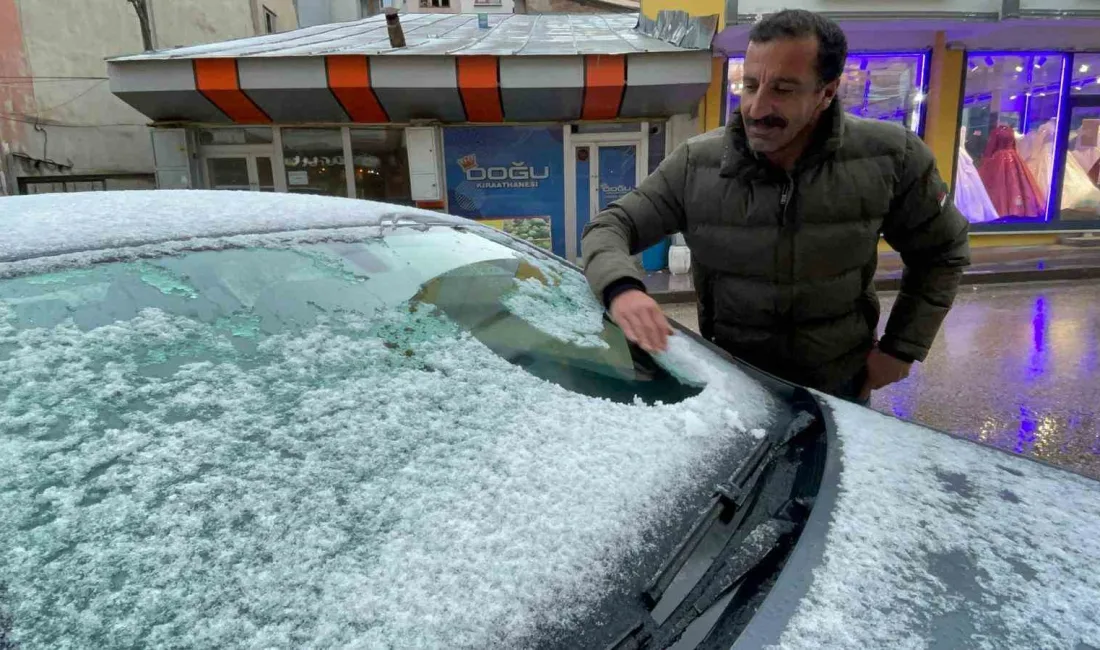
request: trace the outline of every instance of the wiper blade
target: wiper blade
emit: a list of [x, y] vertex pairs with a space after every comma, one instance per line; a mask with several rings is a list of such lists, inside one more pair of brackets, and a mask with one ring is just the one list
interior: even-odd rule
[[[662, 624], [678, 605], [732, 538], [747, 513], [745, 503], [757, 493], [766, 469], [778, 453], [795, 437], [816, 424], [816, 417], [811, 413], [802, 410], [790, 423], [786, 429], [773, 432], [761, 442], [737, 469], [728, 484], [719, 486], [709, 508], [705, 511], [644, 591], [643, 596], [657, 624]], [[686, 586], [688, 590], [673, 589], [674, 585]]]
[[736, 551], [717, 570], [703, 591], [692, 603], [689, 613], [671, 633], [671, 638], [679, 638], [670, 650], [695, 648], [706, 639], [724, 612], [738, 596], [751, 574], [776, 556], [784, 538], [797, 530], [797, 525], [789, 521], [771, 519], [757, 525], [740, 543]]
[[786, 427], [772, 430], [737, 467], [728, 480], [718, 486], [708, 507], [702, 511], [686, 535], [640, 594], [650, 613], [609, 646], [613, 650], [638, 650], [675, 643], [674, 648], [694, 648], [714, 634], [726, 636], [740, 624], [731, 621], [742, 619], [788, 555], [813, 503], [812, 493], [788, 490], [801, 468], [799, 460], [819, 443], [822, 427], [816, 402], [807, 390], [797, 389], [794, 398], [794, 414]]

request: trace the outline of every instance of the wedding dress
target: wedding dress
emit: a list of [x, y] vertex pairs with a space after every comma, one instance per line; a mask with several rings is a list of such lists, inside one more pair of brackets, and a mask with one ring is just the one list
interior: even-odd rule
[[982, 223], [998, 219], [999, 215], [991, 200], [975, 165], [965, 148], [960, 143], [958, 158], [958, 169], [954, 191], [954, 201], [957, 208], [972, 223]]
[[1009, 125], [1000, 125], [994, 129], [987, 144], [979, 169], [979, 173], [997, 213], [1003, 216], [1042, 218], [1045, 212], [1045, 197], [1041, 192], [1032, 173], [1017, 152], [1014, 131]]
[[[1075, 156], [1067, 154], [1062, 186], [1061, 209], [1089, 212], [1100, 212], [1100, 190], [1093, 183], [1088, 174]], [[1035, 179], [1042, 194], [1049, 195], [1053, 169], [1054, 149], [1056, 134], [1055, 122], [1051, 120], [1041, 126], [1027, 137], [1031, 140], [1025, 160]]]

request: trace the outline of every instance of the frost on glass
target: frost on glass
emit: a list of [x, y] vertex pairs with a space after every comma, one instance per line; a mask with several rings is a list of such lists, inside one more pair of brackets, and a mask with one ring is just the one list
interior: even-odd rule
[[604, 311], [583, 277], [575, 271], [554, 267], [535, 256], [528, 256], [524, 272], [515, 278], [515, 290], [505, 299], [505, 305], [515, 314], [542, 331], [565, 341], [584, 347], [607, 347], [607, 343], [600, 336], [604, 329]]
[[[749, 430], [768, 423], [769, 398], [757, 383], [709, 356], [699, 392], [676, 403], [614, 401], [579, 393], [541, 378], [499, 353], [523, 344], [521, 323], [500, 329], [509, 312], [481, 311], [513, 288], [518, 261], [511, 251], [471, 235], [445, 231], [369, 242], [191, 253], [150, 261], [102, 265], [43, 284], [30, 277], [0, 280], [0, 623], [11, 622], [7, 640], [26, 648], [197, 647], [521, 647], [541, 625], [566, 623], [599, 601], [652, 529], [666, 520], [718, 454], [755, 444]], [[561, 365], [603, 363], [616, 347], [592, 349], [550, 338]]]
[[915, 426], [830, 398], [840, 438], [843, 470], [821, 565], [814, 571], [812, 584], [780, 642], [782, 648], [1077, 648], [1100, 647], [1100, 573], [1095, 566], [1100, 553], [1100, 483]]

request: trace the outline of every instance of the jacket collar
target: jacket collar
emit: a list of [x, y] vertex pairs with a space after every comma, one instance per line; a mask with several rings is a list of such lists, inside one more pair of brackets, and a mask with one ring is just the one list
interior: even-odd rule
[[[726, 128], [724, 150], [720, 174], [724, 177], [741, 176], [752, 170], [763, 171], [774, 167], [767, 159], [757, 154], [750, 148], [741, 112], [737, 110], [733, 114]], [[823, 112], [806, 151], [796, 165], [801, 168], [817, 163], [840, 148], [844, 138], [846, 117], [838, 98], [834, 98], [830, 106]]]

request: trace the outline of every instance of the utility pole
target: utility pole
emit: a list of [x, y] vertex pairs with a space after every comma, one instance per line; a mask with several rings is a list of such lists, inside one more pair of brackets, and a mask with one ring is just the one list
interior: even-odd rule
[[150, 51], [154, 49], [148, 9], [147, 0], [127, 0], [133, 6], [139, 20], [142, 36], [144, 51]]

